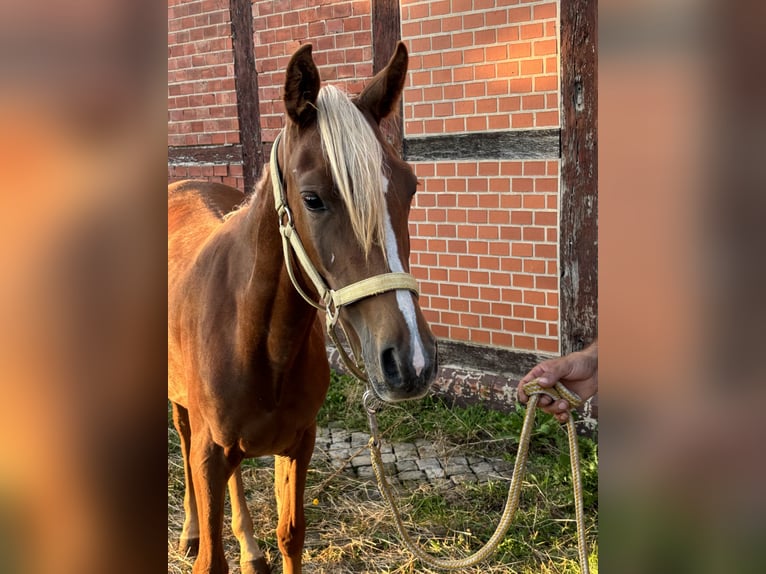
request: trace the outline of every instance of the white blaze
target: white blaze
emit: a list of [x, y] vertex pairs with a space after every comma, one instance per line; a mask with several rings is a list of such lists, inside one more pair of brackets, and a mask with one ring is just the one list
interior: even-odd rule
[[[418, 329], [413, 294], [406, 289], [398, 289], [395, 294], [399, 308], [402, 313], [410, 332], [410, 339], [412, 347], [412, 360], [415, 373], [419, 376], [425, 365], [425, 359], [423, 346]], [[387, 208], [384, 203], [385, 244], [385, 248], [391, 271], [396, 272], [404, 272], [404, 268], [398, 252], [398, 244]], [[387, 193], [388, 188], [388, 179], [382, 175], [383, 189]]]

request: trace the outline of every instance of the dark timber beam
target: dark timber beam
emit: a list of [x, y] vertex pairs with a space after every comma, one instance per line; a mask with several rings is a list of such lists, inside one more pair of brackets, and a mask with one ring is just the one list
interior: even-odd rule
[[545, 129], [543, 130], [518, 130], [498, 132], [479, 132], [460, 134], [434, 135], [415, 138], [405, 138], [404, 143], [404, 156], [407, 161], [423, 161], [480, 160], [492, 159], [503, 160], [540, 159], [554, 159], [560, 156], [560, 129]]
[[255, 67], [253, 33], [252, 0], [230, 0], [230, 10], [238, 115], [245, 193], [251, 194], [263, 166], [263, 151], [261, 140], [260, 117], [257, 72]]
[[560, 274], [561, 352], [565, 354], [580, 349], [597, 335], [598, 288], [597, 277], [598, 262], [597, 183], [597, 0], [561, 0], [561, 80], [562, 130], [561, 137]]
[[234, 145], [188, 146], [172, 146], [168, 147], [168, 165], [188, 165], [223, 164], [242, 163], [242, 149], [240, 144]]
[[[401, 16], [399, 0], [372, 0], [371, 4], [372, 18], [372, 38], [373, 74], [383, 69], [393, 54], [396, 46], [401, 37]], [[387, 140], [401, 153], [402, 149], [403, 127], [401, 110], [402, 106], [400, 101], [398, 112], [383, 122], [382, 129]]]

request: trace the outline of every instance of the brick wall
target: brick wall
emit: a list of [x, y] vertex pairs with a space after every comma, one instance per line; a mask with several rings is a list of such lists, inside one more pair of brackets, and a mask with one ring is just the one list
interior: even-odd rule
[[[239, 144], [239, 132], [229, 6], [228, 0], [168, 0], [168, 146], [178, 148], [231, 145]], [[188, 178], [202, 178], [242, 187], [242, 163], [216, 162], [212, 163], [180, 162], [169, 166], [169, 181]]]
[[[421, 279], [427, 315], [437, 336], [454, 340], [549, 353], [558, 352], [558, 159], [519, 161], [447, 161], [417, 162], [412, 164], [422, 183], [412, 215], [414, 273]], [[404, 137], [415, 137], [458, 132], [462, 133], [558, 127], [557, 3], [480, 0], [402, 0], [402, 38], [411, 49], [410, 74], [404, 97]]]
[[[410, 161], [421, 182], [411, 216], [413, 273], [423, 282], [421, 302], [436, 334], [442, 338], [534, 353], [559, 352], [559, 160], [557, 152], [539, 157], [472, 158], [468, 148], [460, 159]], [[559, 125], [558, 1], [531, 2], [500, 0], [401, 0], [401, 37], [410, 50], [410, 72], [403, 100], [403, 135], [406, 141], [438, 135], [555, 130]], [[373, 45], [370, 1], [278, 0], [253, 2], [254, 49], [259, 88], [262, 140], [268, 145], [284, 123], [281, 95], [285, 64], [300, 43], [311, 41], [322, 78], [356, 94], [372, 75]], [[169, 15], [169, 146], [236, 145], [238, 140], [228, 7], [226, 0], [170, 1]], [[170, 165], [168, 178], [201, 177], [241, 185], [241, 166], [235, 163], [202, 164]]]
[[358, 94], [372, 75], [372, 52], [371, 7], [369, 1], [359, 0], [334, 1], [326, 0], [266, 0], [253, 2], [256, 67], [259, 77], [260, 110], [264, 141], [272, 143], [278, 132], [284, 124], [282, 94], [284, 71], [294, 51], [303, 43], [310, 42], [313, 46], [313, 56], [323, 82], [330, 82], [352, 94]]

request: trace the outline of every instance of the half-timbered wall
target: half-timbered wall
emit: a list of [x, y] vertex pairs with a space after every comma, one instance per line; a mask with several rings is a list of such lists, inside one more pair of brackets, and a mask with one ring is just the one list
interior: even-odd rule
[[[569, 144], [562, 142], [562, 121], [576, 120], [560, 96], [582, 86], [562, 86], [561, 31], [589, 1], [577, 0], [347, 0], [335, 1], [317, 0], [169, 0], [169, 180], [200, 176], [251, 190], [254, 179], [245, 175], [258, 170], [284, 120], [281, 96], [285, 65], [299, 44], [311, 41], [322, 78], [356, 94], [387, 60], [397, 40], [402, 39], [410, 51], [410, 72], [403, 98], [399, 128], [389, 132], [421, 181], [411, 215], [412, 269], [422, 284], [421, 304], [445, 349], [479, 357], [516, 361], [516, 373], [537, 357], [573, 349], [585, 335], [595, 333], [595, 247], [580, 260], [576, 278], [566, 274], [569, 261], [562, 258], [562, 213], [574, 211], [563, 224], [568, 231], [588, 202], [591, 225], [588, 241], [595, 241], [595, 178], [575, 190], [580, 194], [575, 202], [563, 191], [571, 187], [562, 180], [562, 164], [577, 173], [581, 164], [561, 161]], [[589, 324], [561, 334], [562, 320], [584, 316], [562, 307], [562, 270], [566, 279], [567, 305], [580, 306], [576, 281], [587, 280]], [[253, 70], [233, 56], [249, 46], [236, 31], [246, 29], [240, 12], [251, 5]], [[258, 154], [242, 148], [243, 124], [254, 120], [246, 140], [258, 139]], [[595, 51], [595, 10], [584, 27]], [[249, 111], [238, 105], [237, 97], [252, 99], [257, 95], [258, 109]], [[578, 252], [577, 244], [565, 244], [568, 259]], [[586, 103], [595, 114], [595, 94], [586, 94]], [[568, 45], [566, 55], [577, 54], [577, 45]], [[569, 73], [565, 81], [581, 78], [577, 73]]]

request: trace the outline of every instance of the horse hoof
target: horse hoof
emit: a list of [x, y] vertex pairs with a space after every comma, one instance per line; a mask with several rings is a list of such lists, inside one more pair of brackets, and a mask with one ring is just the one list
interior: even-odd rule
[[241, 564], [241, 574], [271, 574], [271, 570], [265, 557], [261, 557], [256, 560], [246, 562]]
[[199, 549], [199, 538], [193, 538], [189, 539], [181, 538], [179, 541], [178, 549], [180, 553], [186, 557], [192, 557], [197, 556]]

